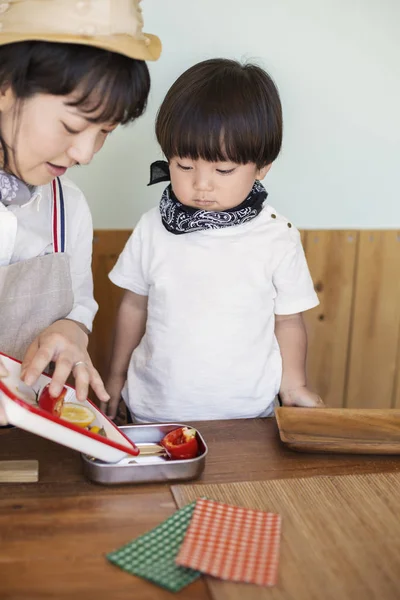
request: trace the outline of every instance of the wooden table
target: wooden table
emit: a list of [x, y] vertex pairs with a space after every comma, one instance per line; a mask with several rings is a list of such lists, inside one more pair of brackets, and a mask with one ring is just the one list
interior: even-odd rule
[[[174, 597], [195, 600], [208, 600], [212, 598], [203, 579], [174, 595], [140, 579], [132, 577], [109, 564], [104, 557], [107, 552], [120, 546], [158, 524], [177, 510], [168, 484], [104, 487], [91, 483], [83, 478], [80, 454], [20, 430], [0, 430], [0, 460], [38, 459], [40, 467], [39, 483], [23, 484], [1, 484], [0, 489], [0, 597], [9, 600], [80, 599], [113, 600], [161, 600]], [[327, 475], [400, 471], [400, 459], [396, 457], [321, 455], [298, 454], [288, 450], [281, 444], [274, 419], [194, 423], [202, 433], [209, 447], [206, 468], [200, 483], [213, 483], [248, 481]]]

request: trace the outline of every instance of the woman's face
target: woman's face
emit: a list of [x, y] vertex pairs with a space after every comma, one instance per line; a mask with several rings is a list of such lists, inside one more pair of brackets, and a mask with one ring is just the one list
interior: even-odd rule
[[0, 92], [0, 121], [1, 135], [8, 151], [10, 171], [27, 183], [35, 186], [47, 184], [56, 176], [60, 176], [69, 168], [77, 164], [89, 164], [95, 153], [101, 149], [109, 133], [115, 129], [116, 123], [96, 123], [92, 121], [96, 114], [82, 112], [79, 107], [70, 106], [67, 104], [75, 99], [74, 95], [64, 96], [57, 96], [46, 94], [37, 94], [31, 98], [22, 101], [16, 99], [13, 90], [9, 89]]

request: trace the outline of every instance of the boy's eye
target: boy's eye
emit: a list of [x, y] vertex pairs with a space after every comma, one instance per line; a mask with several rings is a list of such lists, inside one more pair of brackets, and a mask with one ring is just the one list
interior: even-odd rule
[[179, 163], [177, 163], [177, 165], [180, 169], [184, 171], [188, 171], [192, 169], [192, 167], [190, 166], [186, 166], [182, 165]]
[[217, 172], [221, 174], [226, 175], [231, 173], [235, 171], [235, 168], [233, 168], [226, 170], [220, 169], [216, 169]]

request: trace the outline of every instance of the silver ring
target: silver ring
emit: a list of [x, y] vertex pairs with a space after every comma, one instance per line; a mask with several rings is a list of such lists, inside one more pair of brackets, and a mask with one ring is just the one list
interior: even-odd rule
[[88, 367], [88, 366], [86, 362], [84, 361], [78, 361], [73, 365], [72, 370], [74, 370], [77, 366], [82, 365], [84, 365], [87, 369]]

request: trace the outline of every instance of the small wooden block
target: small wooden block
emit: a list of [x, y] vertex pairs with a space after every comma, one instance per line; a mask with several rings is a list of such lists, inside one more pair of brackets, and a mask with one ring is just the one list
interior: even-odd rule
[[37, 482], [39, 478], [39, 464], [37, 460], [21, 460], [13, 461], [10, 460], [6, 461], [0, 461], [0, 483], [22, 483]]

